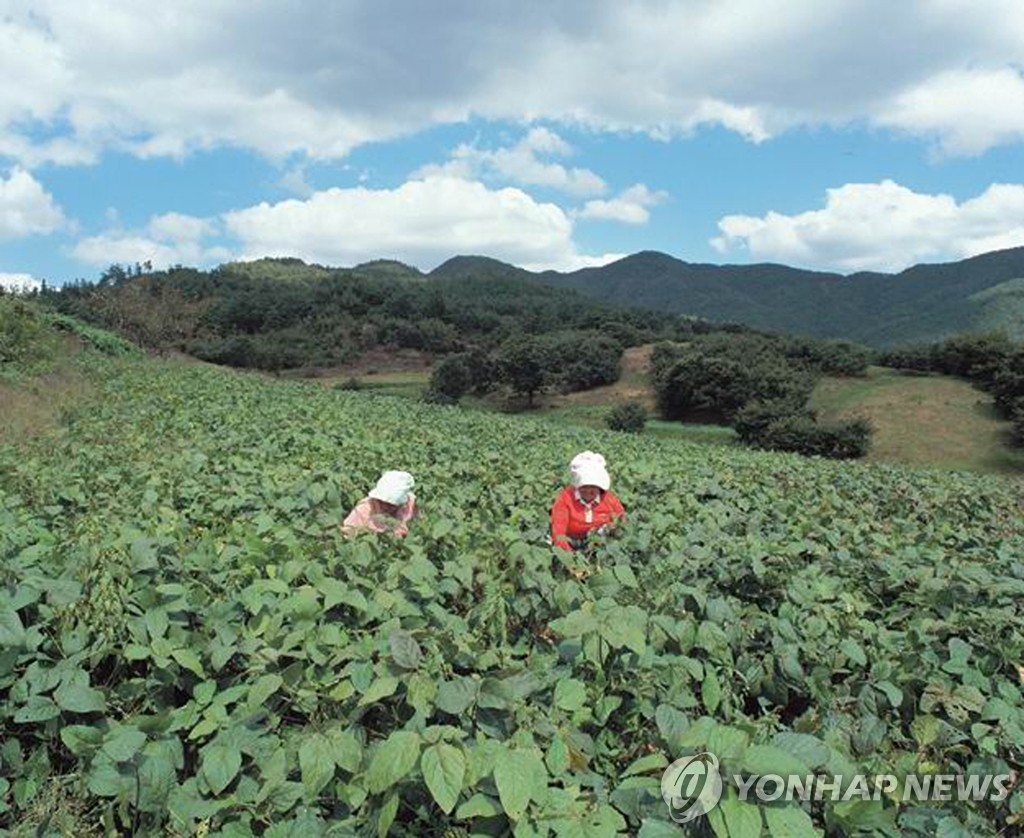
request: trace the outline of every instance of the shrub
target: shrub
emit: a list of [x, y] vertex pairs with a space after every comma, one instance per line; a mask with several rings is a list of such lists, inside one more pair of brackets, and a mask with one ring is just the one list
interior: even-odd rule
[[799, 399], [779, 399], [766, 401], [758, 400], [749, 402], [738, 411], [734, 420], [733, 426], [742, 442], [756, 446], [770, 425], [784, 419], [799, 418], [808, 420], [813, 423], [816, 417]]
[[618, 405], [610, 411], [606, 417], [606, 424], [612, 430], [631, 433], [642, 433], [645, 427], [647, 417], [646, 408], [638, 401], [628, 401]]
[[0, 365], [8, 365], [31, 366], [37, 363], [48, 361], [56, 351], [57, 341], [53, 331], [44, 320], [37, 306], [30, 302], [8, 295], [0, 295]]
[[795, 452], [810, 456], [820, 456], [835, 459], [854, 459], [864, 456], [870, 447], [871, 427], [867, 420], [859, 419], [828, 425], [820, 425], [807, 415], [791, 415], [775, 420], [768, 425], [754, 443], [759, 447], [775, 450]]
[[441, 360], [434, 368], [431, 374], [429, 388], [431, 392], [439, 396], [444, 396], [448, 402], [456, 401], [473, 387], [473, 373], [469, 361], [465, 355], [452, 355]]
[[344, 391], [358, 391], [364, 388], [359, 379], [354, 376], [350, 376], [349, 378], [334, 385], [334, 389]]

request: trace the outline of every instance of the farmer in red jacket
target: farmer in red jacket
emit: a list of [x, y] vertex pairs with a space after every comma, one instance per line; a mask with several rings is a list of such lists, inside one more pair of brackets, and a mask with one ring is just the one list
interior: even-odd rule
[[625, 511], [618, 497], [610, 491], [610, 479], [603, 456], [594, 452], [586, 451], [577, 455], [570, 464], [572, 484], [560, 493], [551, 510], [551, 540], [555, 546], [568, 550], [579, 549], [584, 546], [589, 531], [600, 530], [624, 519]]

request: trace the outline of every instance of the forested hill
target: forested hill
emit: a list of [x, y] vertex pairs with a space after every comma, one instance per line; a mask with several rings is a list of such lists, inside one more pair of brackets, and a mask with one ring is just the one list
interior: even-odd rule
[[308, 264], [296, 259], [263, 259], [251, 262], [229, 263], [209, 271], [180, 267], [160, 272], [112, 267], [96, 282], [78, 282], [41, 294], [53, 308], [113, 330], [148, 348], [181, 350], [210, 361], [236, 366], [278, 369], [346, 364], [371, 349], [414, 349], [435, 356], [475, 349], [488, 350], [512, 338], [535, 334], [575, 344], [590, 338], [613, 340], [619, 348], [675, 335], [672, 325], [682, 318], [598, 302], [575, 290], [542, 284], [526, 272], [511, 269], [500, 275], [436, 275], [430, 280], [416, 268], [383, 259], [345, 270]]
[[1011, 337], [1024, 338], [1024, 247], [990, 253], [953, 263], [917, 265], [897, 274], [862, 272], [848, 276], [832, 273], [807, 271], [775, 264], [739, 265], [691, 264], [657, 252], [641, 252], [605, 266], [563, 274], [551, 271], [535, 275], [493, 260], [458, 257], [439, 267], [430, 276], [466, 276], [475, 274], [531, 277], [556, 287], [577, 289], [600, 300], [701, 317], [713, 321], [740, 323], [765, 330], [854, 340], [880, 346], [933, 341], [962, 331], [1004, 329]]

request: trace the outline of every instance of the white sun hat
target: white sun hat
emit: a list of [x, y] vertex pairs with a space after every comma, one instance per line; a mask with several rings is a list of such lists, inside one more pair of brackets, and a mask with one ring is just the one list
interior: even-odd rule
[[370, 498], [398, 506], [405, 505], [415, 484], [414, 478], [410, 473], [403, 471], [390, 470], [383, 473], [375, 486], [369, 493]]
[[610, 486], [610, 477], [606, 468], [605, 458], [599, 453], [588, 451], [584, 451], [574, 457], [570, 464], [573, 486], [577, 487], [589, 485], [596, 486], [606, 492]]

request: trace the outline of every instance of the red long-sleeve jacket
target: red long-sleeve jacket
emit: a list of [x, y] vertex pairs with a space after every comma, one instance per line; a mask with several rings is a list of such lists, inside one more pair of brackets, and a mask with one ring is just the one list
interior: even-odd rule
[[609, 524], [625, 516], [625, 510], [617, 496], [612, 491], [602, 491], [598, 499], [593, 503], [588, 505], [578, 498], [574, 487], [566, 487], [558, 496], [551, 510], [551, 536], [553, 544], [564, 549], [573, 549], [572, 541], [584, 538], [589, 531]]

